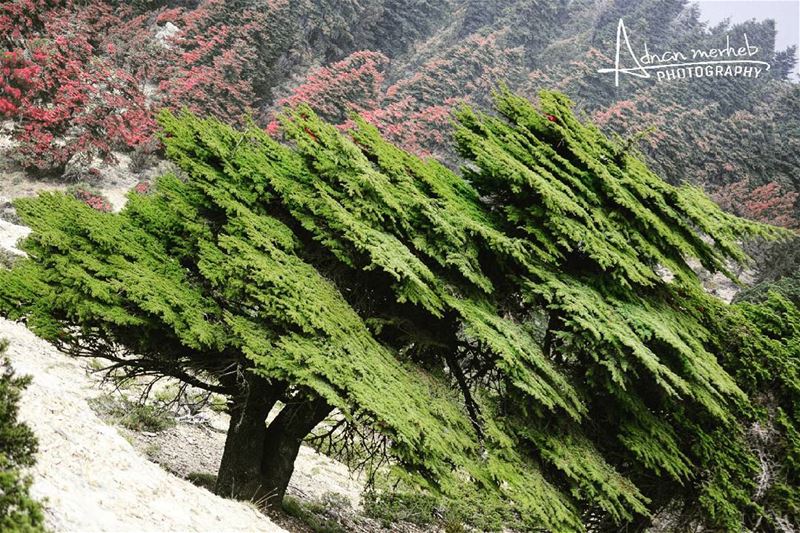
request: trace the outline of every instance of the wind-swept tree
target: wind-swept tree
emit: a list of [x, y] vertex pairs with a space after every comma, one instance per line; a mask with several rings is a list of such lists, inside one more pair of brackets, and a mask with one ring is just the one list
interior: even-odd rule
[[[281, 502], [302, 440], [335, 408], [348, 424], [368, 427], [378, 435], [404, 480], [455, 499], [477, 502], [531, 528], [562, 531], [647, 524], [653, 513], [677, 501], [698, 506], [700, 522], [733, 529], [764, 515], [750, 498], [757, 462], [744, 437], [750, 399], [722, 365], [725, 307], [704, 292], [688, 260], [695, 257], [706, 269], [728, 273], [727, 262], [746, 260], [737, 241], [756, 235], [778, 236], [780, 231], [726, 215], [698, 189], [666, 185], [633, 155], [572, 115], [567, 98], [542, 92], [538, 107], [505, 91], [496, 98], [497, 117], [462, 109], [456, 129], [457, 148], [469, 161], [461, 176], [433, 160], [422, 160], [384, 141], [375, 127], [358, 118], [345, 134], [302, 105], [282, 118], [283, 139], [276, 140], [254, 126], [241, 131], [190, 114], [161, 116], [166, 152], [183, 173], [161, 177], [147, 194], [132, 193], [122, 213], [101, 213], [66, 195], [48, 194], [16, 202], [19, 214], [33, 231], [21, 246], [30, 256], [0, 274], [0, 310], [12, 317], [25, 316], [33, 330], [78, 355], [103, 356], [134, 373], [170, 375], [204, 389], [228, 395], [231, 421], [217, 485], [219, 494]], [[268, 412], [280, 405], [279, 414], [266, 424]]]
[[741, 387], [753, 400], [754, 413], [747, 427], [747, 438], [758, 459], [758, 471], [753, 482], [754, 488], [749, 495], [752, 508], [756, 509], [749, 529], [755, 531], [782, 531], [796, 526], [800, 521], [800, 401], [800, 310], [797, 306], [797, 291], [792, 292], [791, 280], [786, 284], [775, 284], [775, 290], [750, 292], [723, 316], [728, 323], [723, 328], [731, 333], [720, 340], [723, 350], [722, 364], [729, 370]]

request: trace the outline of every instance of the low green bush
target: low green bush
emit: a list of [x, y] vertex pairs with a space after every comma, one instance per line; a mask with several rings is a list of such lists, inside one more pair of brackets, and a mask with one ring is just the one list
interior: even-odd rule
[[18, 408], [21, 392], [29, 383], [29, 378], [16, 376], [4, 354], [7, 344], [5, 340], [0, 340], [0, 531], [8, 533], [44, 531], [44, 518], [41, 505], [30, 497], [29, 492], [31, 481], [29, 476], [25, 475], [23, 469], [34, 465], [37, 446], [36, 439], [29, 427], [18, 421]]
[[286, 496], [282, 502], [282, 506], [285, 513], [298, 519], [310, 528], [315, 533], [345, 533], [346, 530], [335, 520], [326, 516], [329, 510], [329, 504], [335, 504], [335, 502], [329, 502], [326, 505], [327, 500], [320, 502], [305, 503], [291, 496]]
[[426, 493], [402, 492], [386, 492], [370, 491], [364, 495], [364, 509], [367, 516], [381, 521], [387, 528], [391, 523], [400, 522], [409, 522], [419, 525], [430, 525], [437, 519], [435, 515], [440, 499]]
[[216, 484], [217, 476], [216, 474], [205, 472], [192, 472], [187, 475], [186, 479], [195, 485], [206, 489], [213, 492]]
[[174, 426], [176, 422], [169, 412], [151, 405], [137, 403], [124, 399], [116, 398], [109, 394], [98, 398], [89, 403], [102, 417], [133, 431], [159, 432]]

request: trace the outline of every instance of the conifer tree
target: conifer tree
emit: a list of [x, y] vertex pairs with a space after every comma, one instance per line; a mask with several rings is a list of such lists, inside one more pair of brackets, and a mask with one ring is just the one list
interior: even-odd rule
[[[776, 283], [776, 289], [761, 294], [757, 291], [748, 295], [760, 303], [744, 300], [729, 308], [718, 316], [725, 322], [722, 328], [730, 334], [720, 339], [723, 364], [753, 401], [753, 409], [747, 420], [747, 435], [750, 448], [755, 451], [758, 461], [757, 474], [753, 477], [755, 486], [749, 495], [751, 500], [748, 526], [753, 530], [781, 531], [800, 524], [800, 413], [800, 308], [789, 300], [793, 294], [783, 295], [784, 286]], [[719, 515], [725, 522], [738, 511], [720, 500]], [[730, 529], [737, 529], [737, 522], [727, 523]]]
[[[699, 501], [700, 521], [714, 527], [736, 528], [763, 515], [751, 498], [757, 462], [743, 434], [751, 399], [724, 365], [725, 309], [704, 291], [688, 259], [729, 275], [728, 262], [746, 260], [738, 241], [755, 236], [778, 237], [782, 232], [725, 214], [696, 188], [666, 185], [633, 155], [572, 115], [567, 98], [544, 91], [537, 106], [504, 90], [496, 96], [497, 117], [464, 108], [459, 114], [455, 142], [467, 162], [461, 175], [430, 159], [420, 159], [383, 140], [376, 128], [355, 116], [353, 129], [344, 134], [302, 105], [281, 117], [283, 138], [277, 141], [253, 125], [242, 131], [188, 114], [161, 116], [166, 153], [182, 174], [163, 176], [147, 194], [132, 193], [122, 213], [101, 213], [66, 195], [51, 193], [16, 202], [19, 214], [33, 231], [22, 245], [29, 258], [0, 273], [0, 309], [10, 317], [25, 316], [36, 333], [79, 355], [106, 357], [135, 373], [168, 375], [228, 396], [231, 421], [217, 485], [219, 494], [281, 502], [302, 440], [335, 408], [347, 421], [379, 432], [405, 481], [462, 501], [474, 501], [530, 528], [563, 531], [646, 524], [654, 512], [686, 497]], [[267, 425], [267, 413], [281, 401], [281, 412]]]
[[29, 379], [15, 375], [5, 354], [8, 342], [4, 339], [0, 339], [0, 530], [12, 533], [20, 532], [31, 533], [44, 531], [43, 523], [44, 519], [40, 504], [31, 498], [29, 494], [30, 479], [21, 469], [33, 466], [37, 444], [36, 439], [29, 427], [18, 420], [19, 403], [21, 392], [29, 383]]

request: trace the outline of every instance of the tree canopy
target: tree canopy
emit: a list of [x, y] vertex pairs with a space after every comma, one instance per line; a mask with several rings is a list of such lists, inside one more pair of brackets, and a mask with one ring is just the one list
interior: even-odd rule
[[[31, 329], [78, 355], [104, 356], [141, 374], [166, 374], [229, 396], [232, 421], [216, 491], [239, 497], [282, 497], [300, 441], [333, 410], [382, 436], [397, 476], [450, 498], [476, 502], [530, 528], [565, 531], [648, 523], [658, 511], [677, 504], [687, 519], [730, 530], [798, 511], [792, 474], [783, 474], [788, 489], [772, 492], [771, 515], [755, 495], [759, 460], [747, 437], [753, 419], [775, 420], [771, 411], [754, 407], [755, 384], [774, 368], [782, 368], [786, 381], [779, 427], [785, 457], [798, 457], [796, 381], [797, 332], [793, 305], [775, 296], [767, 312], [757, 304], [729, 308], [704, 292], [691, 261], [734, 278], [729, 264], [748, 260], [738, 243], [752, 237], [781, 237], [782, 231], [726, 215], [697, 188], [668, 186], [634, 154], [573, 115], [568, 98], [544, 91], [536, 104], [502, 89], [495, 97], [496, 116], [464, 107], [457, 116], [454, 141], [466, 162], [460, 174], [431, 159], [421, 159], [383, 140], [377, 129], [356, 116], [348, 132], [325, 123], [303, 104], [280, 117], [280, 140], [252, 125], [241, 130], [187, 113], [160, 115], [165, 152], [181, 171], [161, 177], [148, 193], [133, 192], [121, 213], [102, 213], [65, 194], [49, 193], [15, 202], [20, 216], [33, 231], [21, 246], [29, 257], [0, 272], [0, 310], [9, 317], [26, 317]], [[763, 363], [756, 354], [770, 352], [773, 334], [766, 312], [794, 345]], [[266, 414], [280, 399], [283, 410], [265, 429]], [[764, 365], [755, 382], [746, 379], [755, 364]], [[754, 336], [734, 336], [743, 327]]]

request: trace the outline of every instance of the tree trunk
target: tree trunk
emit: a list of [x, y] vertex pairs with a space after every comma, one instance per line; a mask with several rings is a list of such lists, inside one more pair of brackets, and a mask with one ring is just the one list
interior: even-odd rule
[[546, 356], [551, 357], [553, 356], [557, 348], [556, 343], [556, 332], [560, 330], [564, 327], [563, 311], [559, 310], [554, 310], [550, 312], [548, 323], [543, 342], [543, 351]]
[[265, 502], [266, 506], [279, 508], [282, 503], [287, 487], [294, 469], [294, 465], [303, 439], [331, 412], [332, 408], [323, 398], [316, 398], [287, 405], [269, 425], [263, 443], [263, 453], [261, 459], [261, 477], [263, 486], [269, 488], [267, 498]]
[[231, 399], [230, 408], [231, 419], [215, 488], [215, 492], [220, 496], [252, 501], [263, 507], [280, 508], [294, 468], [294, 463], [303, 440], [307, 434], [333, 410], [321, 397], [287, 404], [267, 427], [266, 421], [268, 414], [285, 390], [285, 384], [273, 384], [254, 374], [247, 372], [239, 394]]
[[283, 385], [272, 384], [263, 378], [245, 370], [244, 380], [239, 384], [240, 392], [229, 401], [230, 420], [228, 433], [215, 487], [215, 491], [219, 496], [258, 501], [266, 497], [260, 475], [262, 451], [266, 434], [266, 420], [269, 412], [275, 404], [283, 390]]

